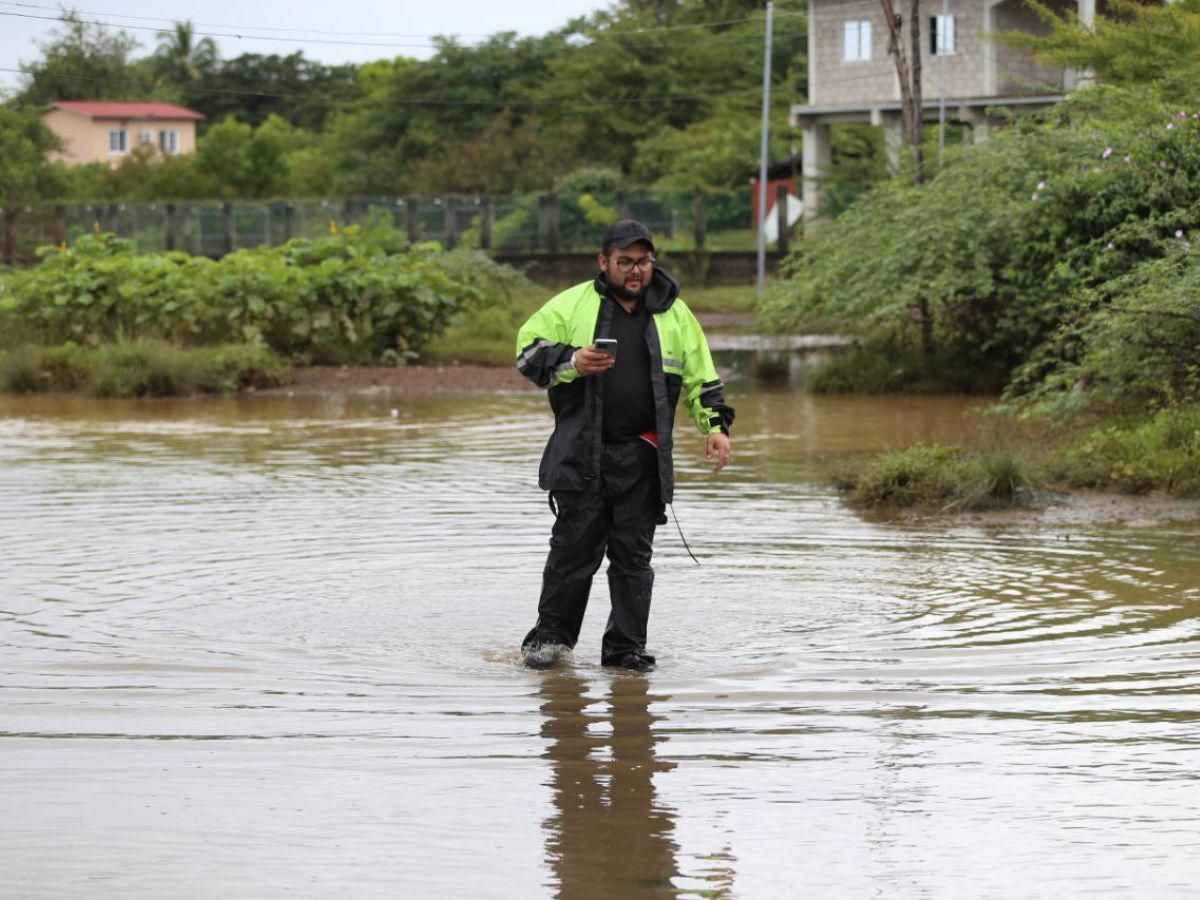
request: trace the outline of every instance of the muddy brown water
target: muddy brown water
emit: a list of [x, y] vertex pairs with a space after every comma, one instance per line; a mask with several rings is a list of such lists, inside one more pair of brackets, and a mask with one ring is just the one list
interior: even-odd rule
[[672, 524], [660, 529], [651, 642], [661, 668], [648, 677], [610, 673], [597, 663], [606, 603], [600, 577], [575, 661], [547, 675], [523, 670], [514, 649], [532, 619], [550, 516], [534, 474], [549, 419], [538, 394], [403, 398], [341, 396], [112, 403], [68, 398], [0, 398], [0, 895], [7, 897], [933, 897], [1196, 896], [1200, 877], [1200, 524], [1066, 524], [1030, 514], [998, 523], [869, 521], [846, 508], [816, 475], [828, 457], [921, 439], [955, 440], [972, 427], [963, 399], [823, 399], [740, 386], [734, 465], [716, 478], [701, 465], [700, 440], [681, 431], [678, 517], [703, 566], [691, 563]]

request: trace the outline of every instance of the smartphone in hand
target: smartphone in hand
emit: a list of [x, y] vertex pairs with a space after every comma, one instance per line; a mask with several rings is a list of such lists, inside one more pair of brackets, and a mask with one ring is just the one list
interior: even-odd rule
[[610, 338], [598, 338], [594, 340], [594, 346], [597, 351], [614, 359], [616, 355], [618, 340]]

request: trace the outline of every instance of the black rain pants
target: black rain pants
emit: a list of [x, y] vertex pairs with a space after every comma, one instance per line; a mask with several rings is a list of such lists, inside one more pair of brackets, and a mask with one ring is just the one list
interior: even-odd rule
[[577, 643], [593, 579], [606, 553], [610, 562], [607, 574], [612, 607], [602, 642], [602, 664], [617, 664], [630, 652], [654, 662], [645, 650], [654, 574], [650, 564], [655, 526], [665, 521], [659, 486], [657, 450], [642, 439], [603, 445], [600, 491], [553, 491], [552, 500], [557, 509], [545, 568], [536, 625], [523, 640], [523, 647], [557, 643], [573, 648]]

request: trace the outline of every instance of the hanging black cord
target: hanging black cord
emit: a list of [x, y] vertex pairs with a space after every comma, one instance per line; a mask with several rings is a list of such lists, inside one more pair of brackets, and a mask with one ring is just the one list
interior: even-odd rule
[[668, 504], [671, 509], [672, 517], [674, 520], [685, 548], [692, 559], [697, 565], [701, 564], [692, 552], [685, 538], [677, 516], [674, 511], [673, 504]]

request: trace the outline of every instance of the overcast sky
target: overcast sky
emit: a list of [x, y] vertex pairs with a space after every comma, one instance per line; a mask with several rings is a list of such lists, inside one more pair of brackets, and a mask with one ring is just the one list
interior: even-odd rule
[[[607, 0], [536, 0], [514, 3], [491, 0], [427, 0], [419, 3], [402, 0], [327, 0], [321, 3], [290, 0], [124, 0], [79, 0], [71, 5], [86, 18], [120, 23], [139, 39], [144, 53], [155, 47], [156, 34], [130, 27], [170, 27], [164, 20], [193, 20], [199, 31], [252, 33], [277, 39], [216, 37], [222, 56], [231, 57], [246, 52], [285, 54], [302, 49], [306, 56], [328, 63], [358, 62], [401, 55], [423, 58], [429, 55], [432, 35], [458, 35], [465, 43], [502, 30], [539, 35], [566, 24], [570, 19], [609, 7]], [[55, 27], [55, 22], [12, 15], [55, 17], [55, 0], [24, 0], [0, 5], [0, 68], [12, 69], [39, 56], [37, 43]], [[10, 88], [18, 83], [19, 75], [0, 71], [0, 83]], [[308, 42], [304, 39], [386, 44], [395, 46], [365, 46], [350, 44]]]

